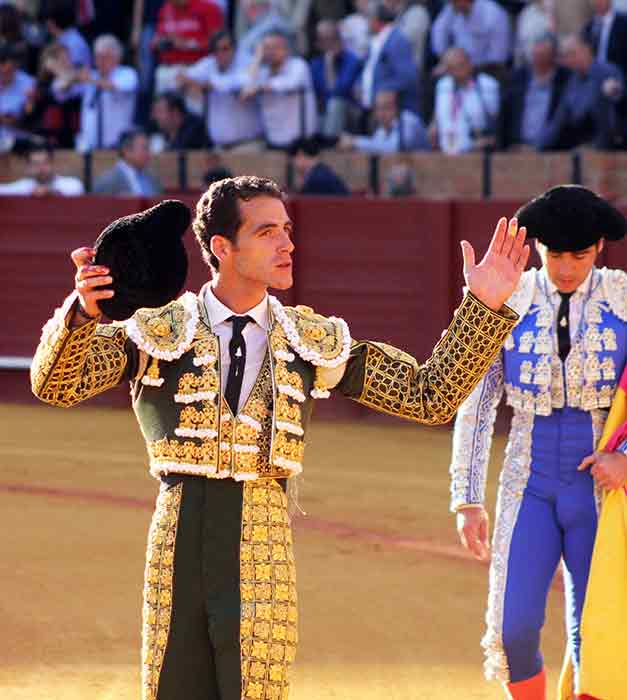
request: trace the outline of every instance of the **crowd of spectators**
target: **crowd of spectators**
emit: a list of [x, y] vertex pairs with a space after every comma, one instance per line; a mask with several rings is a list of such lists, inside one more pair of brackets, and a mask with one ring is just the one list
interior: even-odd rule
[[[83, 153], [98, 149], [118, 149], [121, 158], [115, 168], [95, 184], [95, 191], [153, 194], [160, 190], [144, 168], [151, 154], [166, 150], [211, 149], [253, 152], [279, 148], [295, 156], [304, 189], [324, 180], [328, 189], [343, 190], [320, 166], [319, 149], [353, 150], [371, 154], [435, 150], [452, 155], [486, 148], [547, 151], [588, 145], [604, 149], [627, 149], [627, 0], [322, 0], [135, 0], [131, 3], [113, 3], [108, 0], [0, 0], [0, 151], [23, 150], [50, 159], [50, 148], [73, 148]], [[411, 187], [400, 175], [394, 180], [400, 189]]]

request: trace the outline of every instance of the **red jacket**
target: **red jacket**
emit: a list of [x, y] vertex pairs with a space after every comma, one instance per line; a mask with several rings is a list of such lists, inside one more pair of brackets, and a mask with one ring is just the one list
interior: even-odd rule
[[157, 39], [173, 36], [182, 39], [190, 39], [195, 41], [198, 48], [190, 49], [169, 49], [160, 52], [159, 59], [161, 64], [191, 64], [208, 54], [208, 42], [212, 36], [223, 27], [224, 20], [221, 9], [210, 0], [189, 0], [184, 6], [180, 7], [169, 1], [164, 4], [159, 13], [156, 34]]

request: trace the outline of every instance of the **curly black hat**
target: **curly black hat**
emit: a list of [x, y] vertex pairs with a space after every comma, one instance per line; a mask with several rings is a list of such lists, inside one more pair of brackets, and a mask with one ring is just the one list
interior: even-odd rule
[[95, 264], [108, 267], [113, 278], [112, 288], [116, 296], [98, 301], [101, 310], [109, 318], [115, 320], [128, 319], [138, 308], [163, 306], [178, 296], [184, 286], [187, 274], [188, 262], [182, 238], [190, 223], [191, 215], [187, 206], [178, 200], [166, 200], [142, 212], [120, 218], [109, 224], [99, 236], [94, 246], [96, 251]]
[[622, 239], [627, 232], [625, 217], [620, 211], [592, 191], [578, 185], [561, 185], [553, 188], [521, 207], [516, 214], [520, 226], [526, 227], [528, 238], [535, 238], [550, 249], [557, 252], [576, 251], [586, 249], [602, 238], [613, 241]]

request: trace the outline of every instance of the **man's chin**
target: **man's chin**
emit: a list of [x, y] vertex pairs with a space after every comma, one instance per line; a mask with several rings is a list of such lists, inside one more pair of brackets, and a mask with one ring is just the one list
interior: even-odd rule
[[270, 284], [273, 289], [281, 290], [285, 290], [290, 289], [293, 285], [293, 277], [290, 272], [290, 274], [281, 275], [274, 278]]

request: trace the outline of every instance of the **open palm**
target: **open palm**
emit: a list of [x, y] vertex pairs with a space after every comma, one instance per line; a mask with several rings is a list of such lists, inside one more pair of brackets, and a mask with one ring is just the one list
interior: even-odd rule
[[526, 266], [530, 252], [529, 245], [525, 245], [526, 229], [523, 227], [519, 229], [517, 220], [513, 219], [509, 221], [504, 217], [499, 220], [488, 249], [482, 260], [476, 265], [474, 248], [466, 241], [461, 242], [464, 262], [464, 276], [468, 289], [489, 308], [498, 311], [514, 291]]

